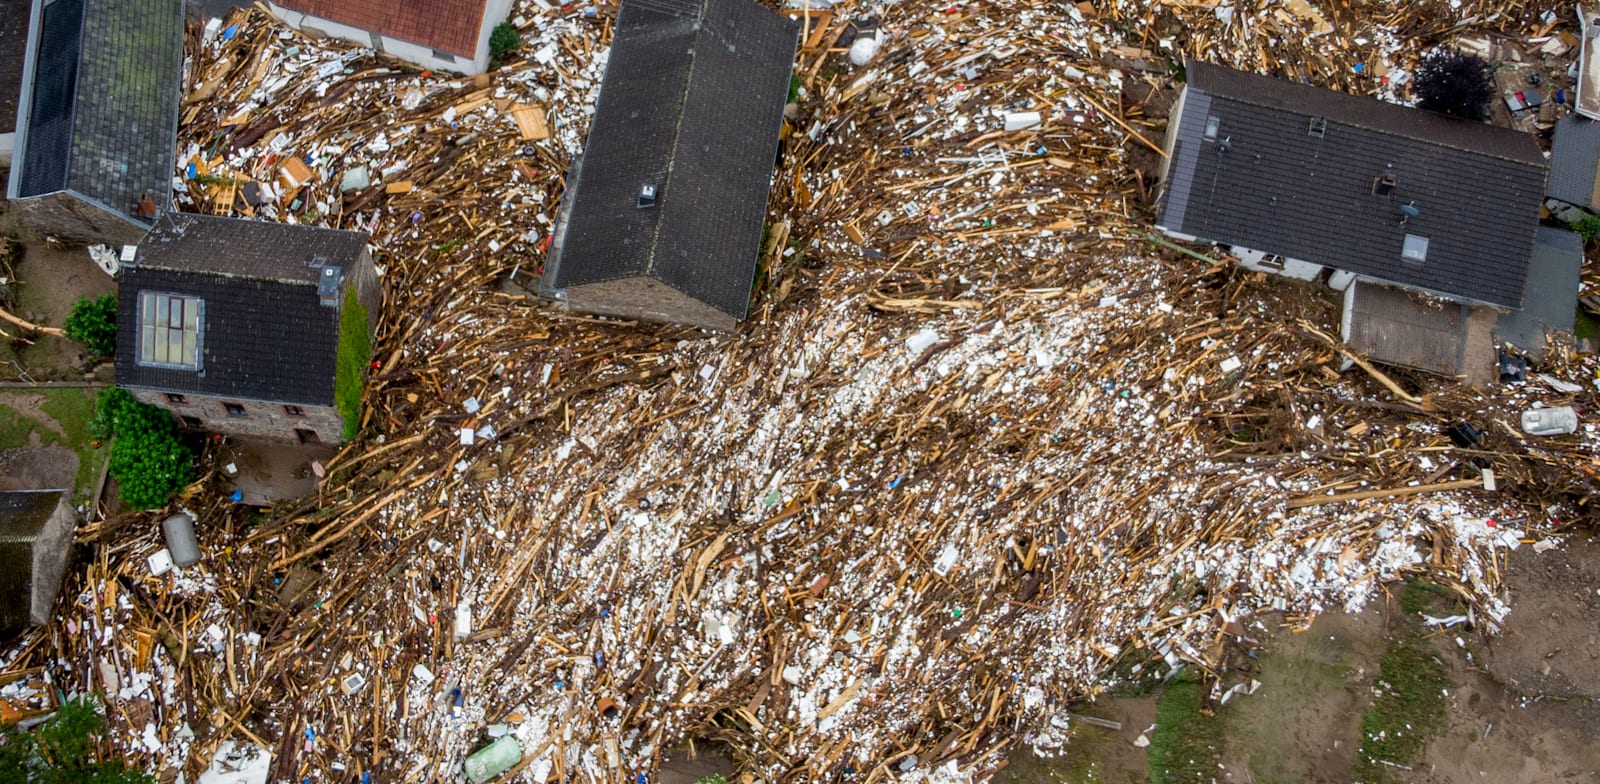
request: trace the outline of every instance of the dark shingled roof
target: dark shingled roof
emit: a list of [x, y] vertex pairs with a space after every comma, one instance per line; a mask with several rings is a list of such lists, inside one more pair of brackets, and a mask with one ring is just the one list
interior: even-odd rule
[[[319, 271], [311, 266], [314, 260], [341, 267], [347, 282], [367, 243], [362, 233], [256, 221], [176, 213], [163, 216], [140, 244], [134, 262], [123, 269], [120, 286], [116, 382], [124, 386], [311, 405], [332, 405], [339, 325], [337, 308], [320, 305], [317, 287]], [[137, 328], [139, 294], [142, 290], [198, 297], [204, 302], [200, 372], [138, 365]]]
[[183, 6], [172, 0], [56, 0], [43, 8], [31, 94], [24, 97], [27, 125], [14, 164], [21, 167], [18, 199], [71, 189], [120, 214], [126, 214], [148, 193], [162, 209], [169, 207], [182, 66]]
[[485, 11], [486, 0], [275, 0], [276, 4], [287, 9], [469, 58], [475, 58]]
[[0, 491], [0, 543], [32, 542], [56, 508], [64, 490]]
[[[623, 0], [596, 111], [581, 164], [574, 167], [564, 210], [568, 212], [547, 266], [546, 283], [555, 289], [638, 276], [649, 276], [736, 318], [744, 318], [755, 269], [799, 25], [747, 0]], [[658, 199], [654, 207], [638, 208], [638, 194], [643, 184], [658, 185]]]
[[[1508, 129], [1456, 119], [1388, 103], [1192, 61], [1188, 65], [1189, 83], [1179, 116], [1159, 224], [1170, 231], [1324, 265], [1464, 299], [1511, 307], [1519, 307], [1544, 191], [1545, 161], [1531, 136]], [[1403, 262], [1402, 245], [1407, 234], [1428, 239], [1425, 263]], [[1392, 194], [1373, 195], [1376, 180], [1387, 173], [1396, 178]], [[1402, 225], [1400, 206], [1414, 203], [1421, 214]], [[1219, 120], [1216, 141], [1202, 138], [1209, 118]], [[1321, 136], [1311, 133], [1313, 117], [1326, 122]]]
[[1600, 169], [1600, 121], [1589, 120], [1576, 115], [1568, 115], [1557, 122], [1554, 134], [1547, 194], [1551, 197], [1571, 204], [1593, 208], [1597, 204], [1596, 193], [1597, 169]]
[[29, 0], [0, 0], [0, 134], [9, 133], [14, 129], [23, 75], [30, 6]]

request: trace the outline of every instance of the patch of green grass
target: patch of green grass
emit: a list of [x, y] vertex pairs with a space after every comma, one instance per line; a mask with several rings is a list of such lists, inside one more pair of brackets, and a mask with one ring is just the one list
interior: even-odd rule
[[1448, 589], [1438, 584], [1417, 578], [1407, 579], [1400, 596], [1400, 601], [1402, 608], [1408, 616], [1414, 616], [1419, 613], [1428, 612], [1436, 613], [1454, 607], [1455, 595]]
[[1174, 784], [1211, 781], [1217, 773], [1217, 762], [1222, 736], [1222, 727], [1218, 721], [1201, 713], [1202, 683], [1191, 673], [1185, 672], [1168, 684], [1158, 699], [1156, 727], [1150, 738], [1148, 753], [1151, 784]]
[[344, 438], [353, 439], [359, 428], [364, 381], [367, 367], [372, 358], [372, 337], [368, 327], [368, 311], [358, 300], [353, 288], [347, 292], [340, 314], [340, 330], [336, 365], [335, 402], [343, 420]]
[[93, 488], [107, 453], [104, 447], [94, 448], [89, 424], [94, 415], [96, 402], [93, 390], [82, 388], [41, 388], [20, 391], [15, 394], [42, 397], [39, 408], [53, 420], [65, 437], [57, 433], [56, 429], [35, 420], [5, 402], [6, 397], [0, 394], [0, 449], [23, 447], [32, 444], [32, 433], [38, 433], [38, 443], [45, 446], [63, 446], [77, 453], [79, 463], [74, 485], [77, 496], [86, 496]]
[[1365, 784], [1381, 784], [1392, 780], [1398, 770], [1382, 763], [1387, 762], [1405, 765], [1412, 763], [1444, 714], [1445, 704], [1443, 689], [1449, 684], [1444, 667], [1416, 638], [1395, 639], [1381, 661], [1376, 687], [1380, 693], [1362, 717], [1362, 740], [1354, 771], [1355, 778]]
[[1574, 335], [1578, 338], [1583, 339], [1600, 340], [1600, 320], [1588, 314], [1586, 310], [1580, 306], [1577, 311], [1574, 324]]

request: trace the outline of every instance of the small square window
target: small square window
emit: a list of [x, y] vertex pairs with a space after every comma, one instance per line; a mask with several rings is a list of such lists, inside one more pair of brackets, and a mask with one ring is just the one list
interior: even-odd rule
[[203, 428], [203, 422], [199, 418], [191, 416], [182, 416], [181, 421], [186, 428], [193, 429], [199, 429]]
[[175, 393], [167, 393], [166, 398], [169, 403], [180, 405], [186, 404], [186, 399], [184, 395]]
[[246, 417], [245, 407], [240, 404], [223, 402], [223, 405], [228, 416], [238, 418], [242, 418]]
[[1322, 117], [1314, 117], [1309, 120], [1308, 130], [1309, 135], [1320, 138], [1325, 137], [1326, 127], [1326, 119]]
[[305, 417], [305, 412], [300, 406], [292, 405], [284, 405], [283, 408], [286, 415], [294, 417]]
[[1215, 141], [1218, 137], [1220, 129], [1220, 118], [1216, 116], [1208, 116], [1204, 128], [1203, 138], [1208, 141]]
[[1407, 261], [1420, 264], [1426, 260], [1429, 243], [1427, 238], [1416, 235], [1406, 234], [1403, 241], [1402, 258]]

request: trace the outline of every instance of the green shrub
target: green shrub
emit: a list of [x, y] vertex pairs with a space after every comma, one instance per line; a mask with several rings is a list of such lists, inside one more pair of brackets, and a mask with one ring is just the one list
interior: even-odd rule
[[95, 737], [104, 731], [104, 721], [91, 698], [79, 698], [63, 704], [54, 716], [30, 732], [20, 732], [11, 727], [0, 726], [0, 784], [28, 782], [35, 784], [154, 784], [153, 778], [111, 759], [97, 759]]
[[340, 315], [340, 327], [335, 384], [335, 404], [342, 416], [345, 440], [353, 439], [359, 428], [364, 376], [372, 357], [371, 335], [368, 328], [368, 313], [351, 290], [347, 294]]
[[122, 388], [108, 388], [101, 393], [97, 413], [91, 425], [96, 439], [114, 438], [110, 458], [109, 473], [118, 483], [123, 502], [136, 510], [163, 506], [191, 480], [193, 472], [192, 453], [180, 442], [171, 417], [161, 409], [138, 401]]
[[496, 65], [504, 61], [505, 57], [522, 46], [522, 40], [515, 26], [507, 22], [502, 22], [493, 29], [489, 42], [491, 64]]
[[108, 294], [94, 300], [79, 296], [66, 319], [63, 330], [67, 337], [85, 346], [91, 354], [98, 358], [112, 356], [116, 347], [117, 319], [117, 300], [115, 295]]
[[1600, 216], [1585, 213], [1580, 219], [1568, 222], [1568, 228], [1581, 236], [1586, 244], [1590, 243], [1600, 236]]

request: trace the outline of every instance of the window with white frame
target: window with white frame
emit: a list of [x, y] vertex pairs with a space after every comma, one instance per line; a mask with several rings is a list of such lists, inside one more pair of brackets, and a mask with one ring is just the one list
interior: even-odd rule
[[154, 292], [140, 292], [139, 305], [138, 362], [142, 365], [199, 371], [201, 364], [201, 338], [204, 304], [202, 299], [175, 294]]

